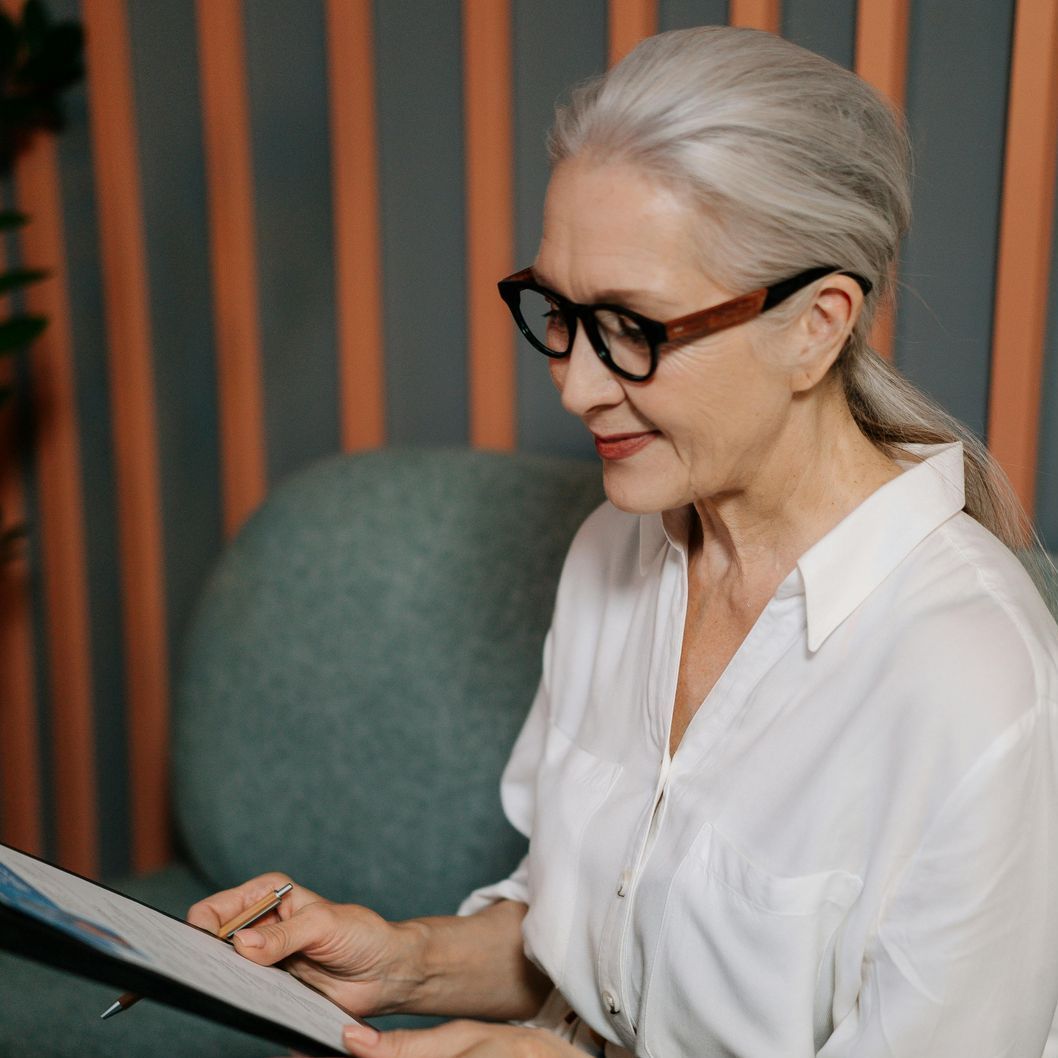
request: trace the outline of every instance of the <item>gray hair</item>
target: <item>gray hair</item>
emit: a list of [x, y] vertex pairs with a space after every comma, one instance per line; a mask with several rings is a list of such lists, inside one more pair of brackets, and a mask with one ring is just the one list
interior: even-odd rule
[[[689, 200], [701, 218], [700, 260], [707, 274], [731, 291], [749, 291], [814, 266], [833, 265], [865, 276], [873, 285], [851, 336], [835, 364], [849, 408], [862, 433], [893, 459], [903, 444], [962, 441], [965, 457], [966, 511], [1020, 556], [1042, 587], [1057, 573], [1001, 467], [970, 429], [943, 410], [869, 347], [868, 335], [877, 311], [892, 296], [893, 268], [899, 244], [910, 224], [910, 144], [904, 125], [892, 108], [854, 73], [775, 35], [746, 29], [705, 27], [664, 33], [645, 40], [609, 73], [575, 88], [569, 105], [558, 108], [548, 143], [552, 164], [580, 155], [635, 165]], [[772, 313], [779, 325], [804, 307], [811, 290]]]

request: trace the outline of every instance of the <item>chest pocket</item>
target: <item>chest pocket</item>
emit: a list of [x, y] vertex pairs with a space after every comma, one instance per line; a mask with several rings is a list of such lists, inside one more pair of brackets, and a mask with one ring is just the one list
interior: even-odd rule
[[815, 1055], [820, 1023], [827, 1018], [830, 1003], [821, 1003], [817, 992], [826, 991], [835, 933], [862, 889], [862, 879], [841, 869], [798, 876], [774, 876], [751, 862], [711, 825], [704, 826], [675, 876], [666, 907], [656, 957], [644, 998], [640, 1033], [648, 1054], [661, 1058], [673, 1055], [693, 1055], [703, 1058], [775, 1054], [790, 1058]]
[[557, 987], [562, 988], [565, 962], [577, 900], [581, 852], [585, 832], [594, 815], [603, 804], [621, 773], [622, 765], [595, 756], [580, 747], [558, 728], [550, 725], [544, 755], [536, 780], [536, 805], [530, 843], [529, 872], [530, 908], [523, 923], [527, 952], [547, 973]]

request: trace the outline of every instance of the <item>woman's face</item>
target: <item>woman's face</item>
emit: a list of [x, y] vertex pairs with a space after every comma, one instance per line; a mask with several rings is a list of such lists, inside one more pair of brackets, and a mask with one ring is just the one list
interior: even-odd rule
[[[580, 418], [592, 433], [604, 466], [604, 483], [609, 500], [624, 510], [646, 514], [743, 489], [776, 447], [793, 400], [790, 373], [753, 351], [750, 322], [685, 345], [663, 347], [655, 375], [645, 382], [628, 382], [611, 373], [595, 354], [581, 326], [569, 358], [549, 361], [552, 378], [568, 411]], [[571, 159], [556, 168], [547, 193], [542, 241], [533, 268], [539, 282], [576, 302], [615, 302], [662, 322], [707, 308], [746, 292], [722, 289], [703, 274], [696, 260], [693, 239], [702, 226], [677, 196], [633, 167]]]

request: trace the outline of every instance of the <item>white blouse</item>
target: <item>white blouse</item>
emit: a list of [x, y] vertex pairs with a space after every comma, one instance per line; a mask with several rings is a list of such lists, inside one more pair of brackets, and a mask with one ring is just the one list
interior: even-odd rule
[[800, 1058], [1038, 1058], [1044, 1050], [1058, 995], [1058, 629], [1017, 558], [963, 510], [963, 446], [909, 446], [903, 473], [877, 490], [797, 561], [697, 712], [672, 758], [667, 749], [687, 597], [687, 553], [656, 516], [632, 516], [605, 504], [586, 520], [571, 547], [560, 582], [540, 688], [502, 779], [502, 802], [512, 824], [531, 838], [528, 857], [511, 878], [472, 895], [460, 910], [468, 914], [501, 897], [525, 901], [524, 947], [586, 1024], [617, 1047], [655, 1058]]

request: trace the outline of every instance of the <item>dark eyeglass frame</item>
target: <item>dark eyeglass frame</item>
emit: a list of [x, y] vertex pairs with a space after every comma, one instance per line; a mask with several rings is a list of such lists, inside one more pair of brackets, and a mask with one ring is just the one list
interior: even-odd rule
[[[582, 323], [591, 345], [599, 358], [613, 372], [624, 379], [639, 382], [648, 380], [657, 369], [660, 346], [670, 343], [695, 340], [749, 321], [768, 311], [811, 283], [828, 275], [839, 274], [854, 278], [866, 296], [873, 287], [869, 279], [835, 266], [823, 266], [809, 269], [767, 287], [761, 288], [706, 309], [665, 322], [653, 320], [623, 306], [610, 303], [576, 303], [538, 283], [531, 268], [521, 270], [498, 282], [500, 296], [508, 306], [521, 332], [534, 347], [551, 359], [562, 359], [569, 355], [575, 340], [578, 320]], [[614, 362], [598, 328], [594, 312], [601, 309], [618, 313], [634, 321], [647, 340], [650, 350], [650, 368], [640, 375], [627, 371]], [[520, 296], [523, 290], [535, 291], [547, 297], [563, 315], [570, 338], [566, 350], [555, 350], [545, 345], [535, 337], [521, 313]]]

